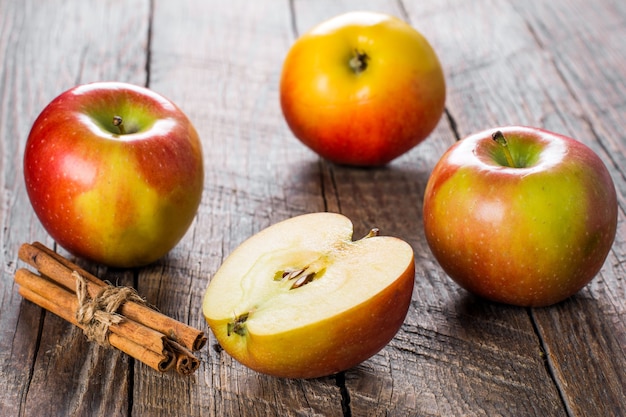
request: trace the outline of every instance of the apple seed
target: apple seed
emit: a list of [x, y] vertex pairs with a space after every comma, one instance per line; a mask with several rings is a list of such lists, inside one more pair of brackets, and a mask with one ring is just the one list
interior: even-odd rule
[[289, 271], [287, 271], [283, 272], [282, 278], [284, 279], [291, 280], [296, 278], [304, 272], [308, 267], [307, 265], [307, 267], [300, 269]]
[[313, 280], [316, 274], [317, 273], [313, 272], [299, 278], [291, 287], [290, 289], [295, 289], [307, 284]]

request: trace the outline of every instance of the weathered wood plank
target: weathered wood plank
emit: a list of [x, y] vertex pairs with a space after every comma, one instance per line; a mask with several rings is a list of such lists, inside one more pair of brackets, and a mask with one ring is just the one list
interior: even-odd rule
[[[600, 5], [576, 0], [554, 9], [552, 5], [539, 3], [534, 5], [527, 3], [517, 5], [535, 34], [542, 49], [548, 51], [569, 94], [560, 99], [565, 119], [571, 127], [571, 135], [585, 142], [597, 152], [609, 167], [618, 191], [620, 208], [619, 229], [624, 230], [624, 222], [626, 183], [624, 179], [626, 156], [625, 85], [623, 71], [626, 66], [626, 28], [623, 24], [626, 13], [624, 2], [609, 1]], [[553, 309], [534, 312], [559, 388], [572, 415], [586, 415], [593, 412], [602, 415], [622, 415], [626, 412], [626, 286], [623, 279], [625, 272], [623, 264], [625, 242], [623, 233], [618, 233], [615, 244], [599, 276], [577, 296]]]
[[[624, 142], [623, 93], [624, 43], [617, 40], [624, 39], [624, 5], [619, 2], [607, 2], [601, 5], [584, 2], [553, 3], [535, 2], [512, 3], [509, 7], [503, 2], [494, 2], [487, 7], [477, 4], [447, 8], [448, 16], [440, 21], [458, 20], [461, 7], [464, 18], [475, 21], [478, 15], [469, 13], [471, 9], [495, 11], [486, 21], [493, 21], [493, 25], [474, 25], [456, 30], [464, 33], [448, 47], [465, 51], [469, 54], [485, 47], [474, 44], [473, 40], [493, 40], [500, 48], [484, 55], [490, 60], [472, 62], [472, 56], [463, 57], [452, 68], [462, 69], [453, 78], [455, 94], [449, 102], [449, 109], [463, 135], [490, 125], [519, 123], [540, 126], [577, 138], [592, 147], [607, 164], [614, 178], [620, 197], [620, 230], [623, 230], [624, 190]], [[553, 308], [531, 311], [531, 317], [538, 330], [541, 343], [547, 354], [547, 363], [566, 408], [573, 415], [619, 415], [624, 413], [626, 351], [623, 267], [619, 259], [623, 258], [623, 233], [618, 233], [615, 245], [600, 275], [577, 296]], [[437, 24], [438, 30], [454, 33], [453, 29]], [[510, 39], [513, 34], [523, 35], [524, 41]], [[474, 69], [468, 72], [462, 66], [468, 61]], [[607, 322], [614, 324], [610, 331], [605, 327]], [[452, 39], [446, 35], [441, 37], [447, 42]], [[603, 45], [601, 54], [597, 52], [598, 45]], [[492, 33], [494, 27], [501, 29]]]
[[[112, 4], [93, 1], [47, 2], [0, 0], [0, 256], [3, 266], [0, 284], [0, 415], [296, 416], [533, 415], [620, 415], [625, 413], [626, 367], [626, 286], [624, 282], [626, 186], [624, 132], [625, 5], [618, 0], [553, 2], [492, 0], [431, 2], [367, 0], [273, 1], [207, 1], [125, 0]], [[195, 123], [205, 146], [206, 181], [202, 205], [189, 233], [166, 258], [138, 271], [117, 271], [83, 265], [107, 280], [136, 285], [141, 294], [167, 314], [207, 331], [200, 309], [205, 286], [224, 259], [243, 240], [272, 223], [301, 213], [326, 210], [342, 212], [354, 220], [356, 238], [374, 226], [410, 242], [416, 253], [416, 289], [406, 323], [388, 346], [368, 361], [338, 376], [305, 381], [270, 378], [246, 369], [221, 350], [210, 333], [209, 346], [200, 352], [202, 367], [191, 377], [157, 373], [117, 352], [90, 345], [79, 331], [19, 297], [13, 285], [19, 243], [35, 240], [51, 242], [30, 210], [21, 177], [22, 150], [32, 122], [44, 105], [62, 91], [78, 83], [111, 78], [146, 85], [177, 102]], [[468, 295], [448, 279], [432, 258], [423, 236], [421, 210], [424, 188], [433, 165], [450, 144], [469, 133], [502, 124], [530, 124], [565, 133], [590, 145], [606, 161], [616, 181], [621, 207], [618, 238], [599, 277], [572, 299], [551, 308], [527, 310], [488, 303]], [[448, 83], [447, 113], [429, 139], [385, 168], [369, 170], [340, 167], [321, 160], [293, 138], [279, 112], [278, 83], [282, 61], [295, 36], [328, 17], [357, 8], [386, 11], [407, 19], [429, 39], [442, 59]]]
[[[292, 40], [288, 2], [252, 1], [230, 1], [227, 8], [217, 1], [155, 2], [151, 58], [150, 87], [170, 97], [185, 110], [194, 123], [205, 145], [205, 187], [203, 203], [192, 230], [175, 250], [164, 261], [141, 271], [139, 289], [166, 313], [209, 331], [201, 314], [202, 297], [209, 279], [230, 252], [244, 240], [261, 229], [282, 219], [307, 212], [324, 210], [317, 157], [289, 136], [278, 103], [278, 80], [284, 56]], [[140, 368], [136, 373], [134, 412], [143, 415], [171, 415], [172, 410], [189, 415], [200, 413], [213, 416], [239, 415], [278, 416], [309, 415], [342, 416], [340, 393], [333, 378], [316, 381], [281, 380], [260, 375], [242, 367], [218, 347], [210, 334], [209, 347], [202, 352], [203, 363], [197, 375], [188, 380], [172, 376], [155, 376], [151, 370]], [[168, 404], [161, 404], [159, 398], [167, 398]]]
[[[380, 354], [353, 370], [346, 372], [346, 384], [351, 400], [351, 410], [356, 415], [469, 415], [473, 414], [558, 415], [563, 412], [558, 392], [544, 366], [538, 341], [530, 318], [524, 309], [502, 308], [483, 303], [468, 296], [449, 281], [434, 263], [423, 236], [421, 210], [424, 189], [430, 170], [446, 148], [454, 142], [456, 133], [445, 116], [438, 128], [428, 140], [383, 170], [369, 171], [325, 165], [329, 194], [337, 196], [337, 207], [348, 216], [357, 219], [361, 234], [374, 225], [385, 233], [402, 237], [412, 244], [416, 253], [416, 288], [412, 308], [399, 334]], [[421, 3], [412, 2], [400, 8], [385, 2], [369, 2], [367, 6], [406, 18], [431, 41], [439, 54], [450, 81], [450, 108], [459, 129], [475, 129], [464, 123], [464, 117], [473, 118], [473, 112], [453, 112], [455, 100], [466, 100], [465, 94], [478, 94], [473, 84], [459, 90], [459, 82], [465, 81], [465, 75], [490, 64], [494, 56], [502, 52], [500, 44], [514, 51], [533, 41], [510, 8], [481, 4], [423, 10]], [[312, 22], [356, 7], [351, 2], [295, 2], [298, 27], [309, 28]], [[501, 26], [486, 25], [494, 15], [500, 15], [511, 32], [503, 34], [497, 44], [485, 40]], [[457, 29], [459, 18], [472, 20], [480, 30], [467, 40], [469, 28]], [[483, 120], [483, 127], [493, 125], [493, 120]], [[415, 15], [405, 16], [404, 7]], [[463, 48], [456, 44], [457, 40], [465, 42]]]
[[[148, 0], [117, 2], [114, 6], [96, 1], [66, 2], [62, 1], [46, 2], [0, 0], [0, 103], [1, 209], [0, 213], [3, 269], [0, 287], [2, 301], [0, 351], [0, 415], [43, 415], [54, 416], [78, 415], [111, 416], [127, 415], [129, 406], [129, 359], [120, 353], [91, 345], [80, 332], [58, 318], [21, 299], [13, 284], [13, 274], [17, 266], [17, 250], [24, 241], [40, 240], [52, 245], [31, 210], [23, 187], [21, 158], [30, 127], [41, 110], [55, 96], [78, 83], [112, 79], [145, 84], [146, 43], [148, 30]], [[132, 282], [132, 274], [125, 273], [122, 282]], [[105, 274], [111, 280], [113, 275]]]

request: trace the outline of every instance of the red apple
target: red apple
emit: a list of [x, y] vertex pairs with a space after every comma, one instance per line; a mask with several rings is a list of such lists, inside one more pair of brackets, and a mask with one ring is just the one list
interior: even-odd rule
[[329, 213], [313, 213], [294, 217], [272, 225], [247, 240], [231, 253], [210, 281], [203, 302], [203, 314], [217, 339], [226, 352], [251, 369], [278, 377], [307, 378], [326, 376], [351, 368], [375, 354], [393, 338], [402, 324], [410, 304], [415, 274], [413, 252], [409, 244], [399, 239], [372, 233], [357, 241], [352, 240], [353, 228], [349, 219], [339, 214]]
[[436, 126], [443, 112], [445, 101], [445, 81], [440, 63], [432, 47], [424, 37], [404, 21], [388, 15], [369, 12], [350, 12], [323, 22], [298, 39], [290, 49], [284, 62], [280, 84], [280, 97], [283, 114], [294, 135], [306, 145], [323, 157], [336, 163], [361, 166], [382, 166], [411, 149], [425, 139]]
[[27, 141], [24, 157], [24, 175], [27, 192], [35, 212], [45, 229], [64, 248], [75, 255], [110, 266], [131, 267], [148, 264], [163, 256], [183, 237], [194, 217], [200, 202], [203, 188], [203, 161], [201, 144], [192, 123], [174, 103], [148, 89], [123, 83], [103, 82], [78, 86], [61, 94], [46, 107], [35, 121]]
[[568, 298], [587, 284], [600, 270], [612, 245], [616, 233], [617, 215], [617, 201], [615, 188], [608, 170], [599, 157], [585, 145], [573, 139], [537, 128], [523, 127], [506, 127], [476, 133], [454, 144], [437, 163], [427, 184], [423, 205], [425, 234], [434, 256], [448, 275], [464, 288], [482, 297], [499, 302], [522, 306], [547, 306]]

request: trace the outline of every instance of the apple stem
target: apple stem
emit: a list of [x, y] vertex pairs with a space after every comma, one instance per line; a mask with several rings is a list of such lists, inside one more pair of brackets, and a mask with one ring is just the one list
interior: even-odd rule
[[509, 150], [507, 141], [502, 132], [498, 130], [492, 136], [493, 140], [497, 142], [503, 149], [505, 157], [507, 161], [508, 166], [513, 168], [517, 167], [512, 157], [510, 150]]
[[123, 124], [123, 120], [122, 117], [116, 115], [116, 116], [113, 117], [113, 121], [112, 122], [114, 126], [118, 127], [120, 134], [123, 135], [126, 133], [125, 128]]
[[379, 236], [380, 232], [378, 228], [372, 228], [364, 238], [369, 238], [377, 236]]
[[353, 55], [349, 62], [351, 69], [357, 74], [364, 72], [367, 67], [367, 61], [369, 60], [369, 56], [365, 52], [361, 52], [357, 50], [355, 50]]

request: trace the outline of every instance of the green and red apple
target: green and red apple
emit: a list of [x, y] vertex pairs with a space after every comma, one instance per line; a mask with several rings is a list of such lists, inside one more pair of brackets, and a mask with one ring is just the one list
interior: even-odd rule
[[32, 126], [26, 145], [24, 157], [24, 176], [27, 192], [35, 212], [50, 236], [72, 254], [113, 267], [132, 267], [148, 264], [165, 255], [184, 235], [192, 222], [200, 202], [203, 188], [203, 160], [201, 144], [197, 132], [182, 110], [169, 100], [148, 89], [124, 83], [100, 82], [78, 86], [59, 95], [43, 110]]
[[311, 149], [326, 159], [336, 163], [359, 166], [378, 166], [386, 164], [414, 147], [425, 139], [436, 126], [444, 110], [446, 89], [442, 67], [435, 52], [425, 37], [407, 23], [393, 16], [371, 12], [349, 12], [320, 23], [295, 41], [284, 60], [280, 84], [280, 102], [285, 119], [293, 134]]
[[444, 154], [436, 165], [426, 186], [423, 209], [425, 235], [435, 257], [446, 273], [462, 287], [482, 297], [498, 302], [522, 306], [548, 306], [570, 297], [592, 280], [602, 267], [615, 238], [618, 211], [615, 187], [606, 166], [595, 152], [575, 139], [537, 128], [513, 126], [476, 133], [456, 143]]
[[409, 308], [414, 281], [415, 266], [412, 248], [404, 241], [394, 237], [380, 236], [373, 232], [358, 241], [352, 241], [353, 229], [351, 221], [343, 215], [331, 213], [313, 213], [294, 217], [272, 225], [249, 238], [231, 253], [209, 282], [203, 302], [203, 314], [219, 343], [227, 353], [243, 364], [256, 371], [275, 376], [293, 378], [312, 378], [330, 375], [353, 367], [377, 353], [393, 338], [401, 326]]

